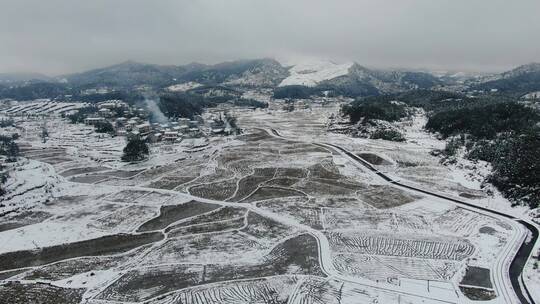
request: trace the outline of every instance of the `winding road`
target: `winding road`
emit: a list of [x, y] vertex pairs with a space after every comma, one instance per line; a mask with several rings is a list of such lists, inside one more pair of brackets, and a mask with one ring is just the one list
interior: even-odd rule
[[[342, 147], [334, 144], [326, 143], [307, 142], [315, 145], [336, 151], [343, 155], [358, 165], [366, 168], [374, 175], [395, 186], [441, 199], [495, 217], [504, 219], [511, 224], [515, 230], [521, 232], [520, 234], [515, 233], [495, 266], [498, 270], [490, 272], [500, 300], [507, 303], [522, 303], [535, 304], [523, 279], [523, 268], [531, 257], [532, 250], [538, 239], [538, 230], [536, 226], [526, 221], [492, 209], [477, 206], [455, 198], [409, 185], [395, 180], [381, 172], [367, 161]], [[218, 204], [224, 206], [232, 206], [245, 208], [250, 211], [271, 219], [277, 222], [296, 227], [312, 235], [317, 241], [319, 253], [319, 263], [324, 273], [330, 278], [334, 278], [353, 285], [361, 291], [364, 286], [384, 293], [402, 295], [414, 303], [470, 303], [463, 297], [452, 297], [427, 290], [411, 290], [405, 286], [397, 286], [382, 282], [378, 282], [362, 278], [346, 276], [335, 268], [332, 258], [330, 245], [327, 236], [321, 231], [269, 211], [250, 204], [212, 200], [181, 193], [184, 197], [202, 202]], [[142, 186], [130, 186], [125, 188], [166, 193], [179, 194], [173, 190], [155, 189]], [[116, 281], [112, 280], [106, 285], [100, 286], [88, 293], [85, 297], [91, 298], [103, 291]], [[280, 135], [275, 129], [264, 130], [273, 136], [299, 142], [299, 139], [289, 139]], [[530, 231], [531, 238], [524, 237], [524, 231]], [[293, 295], [291, 302], [295, 299]]]
[[[331, 143], [323, 143], [311, 142], [311, 144], [326, 148], [330, 148], [346, 156], [350, 159], [364, 167], [387, 182], [401, 188], [438, 198], [459, 205], [498, 217], [501, 217], [511, 221], [513, 227], [530, 233], [530, 237], [521, 237], [519, 249], [513, 250], [509, 245], [505, 249], [504, 256], [499, 259], [497, 264], [498, 276], [492, 273], [495, 286], [497, 286], [499, 295], [504, 299], [506, 303], [514, 303], [518, 299], [520, 303], [529, 304], [536, 304], [529, 291], [523, 279], [523, 270], [527, 262], [532, 256], [532, 252], [538, 239], [539, 231], [535, 225], [523, 219], [520, 219], [502, 212], [488, 208], [479, 206], [451, 197], [445, 195], [406, 184], [400, 181], [397, 181], [380, 171], [364, 159], [342, 147]], [[271, 135], [280, 138], [289, 139], [280, 135], [278, 131], [274, 129], [264, 130]]]

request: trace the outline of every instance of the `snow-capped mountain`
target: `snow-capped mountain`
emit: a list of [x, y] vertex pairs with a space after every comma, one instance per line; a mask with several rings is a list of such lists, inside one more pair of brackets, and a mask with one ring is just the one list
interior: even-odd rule
[[373, 95], [399, 92], [411, 89], [424, 88], [429, 88], [442, 83], [441, 81], [429, 73], [391, 70], [389, 71], [369, 69], [356, 63], [349, 68], [347, 74], [321, 82], [320, 85], [332, 88], [346, 95]]
[[347, 63], [339, 64], [329, 61], [320, 60], [320, 61], [313, 60], [299, 63], [292, 66], [289, 70], [289, 76], [282, 81], [278, 86], [299, 85], [312, 87], [317, 85], [323, 81], [333, 79], [348, 74], [350, 69], [353, 65], [353, 63]]
[[387, 71], [370, 69], [353, 62], [339, 64], [331, 61], [312, 60], [295, 64], [289, 69], [289, 76], [282, 81], [279, 85], [281, 87], [295, 85], [324, 88], [348, 95], [375, 95], [383, 93], [391, 93], [418, 88], [429, 88], [442, 83], [441, 81], [429, 73], [391, 70]]
[[540, 90], [540, 63], [531, 63], [529, 64], [523, 65], [509, 71], [500, 74], [488, 80], [479, 83], [473, 86], [474, 89], [483, 90], [495, 90], [513, 94], [522, 95], [538, 91]]

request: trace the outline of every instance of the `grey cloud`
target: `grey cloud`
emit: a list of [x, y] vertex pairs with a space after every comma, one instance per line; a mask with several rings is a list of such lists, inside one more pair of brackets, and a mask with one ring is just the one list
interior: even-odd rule
[[308, 56], [345, 61], [356, 61], [367, 66], [382, 67], [416, 67], [479, 70], [498, 70], [533, 61], [540, 61], [540, 19], [536, 16], [540, 10], [540, 0], [509, 1], [505, 0], [342, 0], [333, 1], [313, 0], [176, 0], [100, 0], [84, 1], [62, 0], [1, 0], [0, 5], [0, 72], [33, 71], [55, 74], [72, 72], [112, 64], [129, 59], [160, 64], [181, 64], [194, 61], [213, 62], [243, 58], [268, 57], [282, 58]]

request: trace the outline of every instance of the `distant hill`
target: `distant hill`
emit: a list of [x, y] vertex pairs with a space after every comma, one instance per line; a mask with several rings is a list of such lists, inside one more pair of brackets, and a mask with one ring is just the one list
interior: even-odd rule
[[349, 70], [347, 74], [321, 82], [319, 85], [327, 89], [332, 89], [342, 94], [352, 96], [364, 96], [385, 94], [402, 92], [413, 89], [427, 89], [443, 83], [439, 79], [429, 73], [404, 71], [386, 71], [369, 69], [356, 63], [349, 68]]
[[72, 90], [64, 84], [52, 82], [30, 82], [22, 85], [10, 86], [9, 87], [5, 86], [4, 87], [0, 86], [0, 99], [7, 98], [18, 100], [31, 100], [43, 98], [53, 98], [60, 97], [71, 94]]
[[214, 65], [207, 65], [195, 63], [179, 66], [169, 66], [141, 63], [130, 61], [107, 67], [76, 74], [63, 76], [70, 85], [80, 87], [91, 87], [106, 86], [116, 88], [127, 88], [140, 85], [147, 85], [155, 87], [162, 87], [185, 82], [196, 82], [209, 85], [226, 84], [253, 86], [275, 86], [287, 75], [287, 71], [277, 61], [270, 59], [257, 59], [226, 62]]
[[96, 69], [80, 73], [62, 76], [61, 78], [66, 79], [68, 84], [75, 87], [87, 88], [102, 87], [115, 87], [126, 88], [141, 85], [162, 86], [174, 83], [176, 78], [180, 77], [190, 70], [188, 67], [176, 66], [168, 66], [140, 63], [132, 61], [127, 61], [119, 64], [103, 68]]
[[476, 84], [472, 86], [473, 89], [489, 91], [492, 90], [497, 90], [501, 92], [518, 95], [521, 96], [533, 92], [540, 91], [540, 63], [530, 63], [532, 64], [523, 65], [514, 69], [495, 76], [494, 79]]
[[288, 76], [288, 71], [280, 63], [273, 59], [255, 59], [253, 60], [243, 60], [226, 62], [201, 68], [185, 74], [180, 78], [186, 81], [193, 81], [201, 83], [214, 85], [217, 84], [224, 84], [255, 87], [276, 87], [284, 78]]
[[[351, 96], [368, 96], [401, 92], [413, 89], [427, 89], [443, 83], [441, 80], [431, 74], [423, 72], [419, 72], [392, 70], [388, 71], [371, 69], [367, 68], [356, 63], [337, 64], [329, 61], [315, 61], [292, 66], [289, 71], [290, 75], [281, 82], [280, 87], [290, 87], [298, 91], [298, 86], [302, 86], [309, 87], [311, 92], [322, 91], [330, 91], [335, 94]], [[281, 92], [286, 89], [280, 89]]]
[[[344, 95], [353, 97], [364, 96], [374, 96], [383, 94], [404, 92], [413, 89], [429, 89], [444, 82], [430, 73], [399, 70], [382, 70], [370, 69], [353, 62], [340, 64], [321, 60], [285, 66], [273, 59], [259, 59], [230, 61], [212, 65], [193, 63], [185, 65], [159, 65], [128, 61], [107, 67], [51, 78], [38, 74], [6, 78], [11, 80], [36, 78], [40, 81], [19, 82], [1, 90], [0, 95], [12, 98], [27, 98], [44, 94], [43, 98], [52, 98], [64, 94], [68, 94], [78, 98], [92, 90], [105, 88], [106, 92], [130, 92], [140, 86], [147, 86], [156, 89], [185, 87], [185, 83], [193, 83], [199, 86], [218, 86], [241, 87], [280, 88], [280, 95], [285, 96], [320, 94], [327, 91], [335, 95]], [[50, 83], [48, 85], [36, 83]]]
[[37, 73], [0, 73], [0, 84], [12, 84], [28, 82], [49, 81], [53, 81], [55, 80], [51, 77], [47, 76], [43, 74]]

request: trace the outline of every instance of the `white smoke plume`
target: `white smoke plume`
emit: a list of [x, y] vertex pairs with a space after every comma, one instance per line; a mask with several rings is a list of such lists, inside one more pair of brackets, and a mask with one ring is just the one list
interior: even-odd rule
[[156, 101], [156, 100], [160, 98], [155, 94], [147, 94], [145, 95], [145, 99], [144, 101], [148, 110], [152, 113], [152, 120], [159, 123], [164, 123], [169, 122], [167, 118], [160, 109]]

